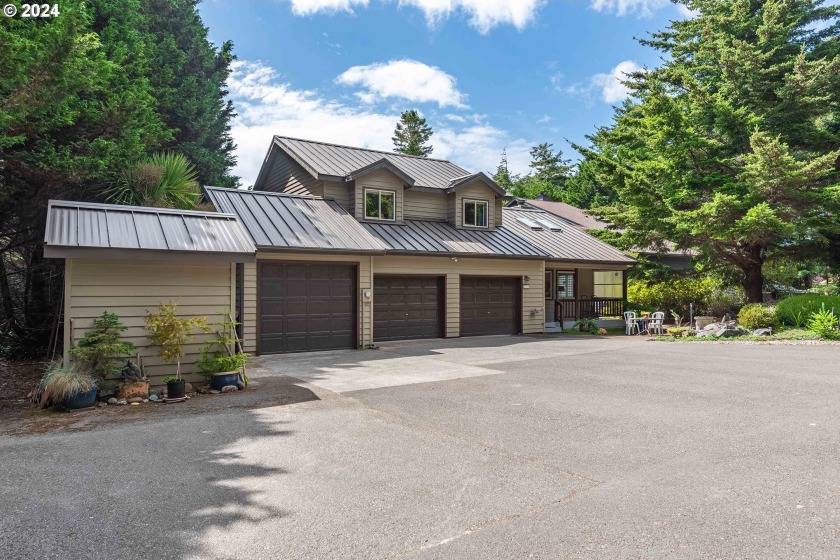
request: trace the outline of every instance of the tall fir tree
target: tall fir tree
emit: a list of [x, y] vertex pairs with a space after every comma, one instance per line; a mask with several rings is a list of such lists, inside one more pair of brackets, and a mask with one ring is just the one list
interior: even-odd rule
[[570, 171], [568, 160], [563, 159], [561, 149], [555, 152], [550, 143], [543, 143], [533, 147], [530, 151], [531, 161], [529, 165], [533, 171], [529, 174], [517, 180], [511, 189], [512, 194], [523, 198], [534, 199], [541, 195], [551, 200], [558, 201], [563, 199], [564, 186]]
[[508, 167], [508, 162], [506, 153], [506, 149], [503, 149], [500, 162], [492, 178], [495, 182], [507, 192], [509, 192], [513, 186], [515, 181], [517, 178], [511, 176]]
[[840, 37], [839, 8], [810, 0], [684, 0], [684, 4], [698, 15], [676, 23], [642, 43], [662, 51], [665, 62], [658, 68], [634, 73], [626, 81], [633, 98], [617, 109], [613, 124], [590, 137], [591, 147], [581, 148], [587, 159], [617, 193], [618, 203], [601, 215], [625, 230], [621, 241], [627, 246], [663, 246], [668, 239], [682, 247], [699, 249], [705, 256], [738, 268], [746, 298], [752, 302], [762, 301], [763, 265], [770, 260], [825, 249], [840, 226], [835, 218], [840, 210]]
[[428, 125], [425, 118], [420, 116], [417, 110], [414, 109], [402, 112], [400, 120], [397, 124], [392, 139], [396, 152], [417, 156], [427, 157], [433, 152], [433, 147], [427, 144], [433, 133], [432, 127]]

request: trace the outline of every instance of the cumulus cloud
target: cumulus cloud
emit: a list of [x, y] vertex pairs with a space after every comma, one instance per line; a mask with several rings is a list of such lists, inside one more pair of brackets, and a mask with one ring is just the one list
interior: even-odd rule
[[[373, 110], [366, 105], [354, 106], [326, 98], [317, 91], [300, 90], [283, 80], [275, 70], [261, 62], [234, 61], [228, 83], [230, 96], [236, 107], [238, 115], [232, 125], [232, 135], [237, 145], [238, 164], [234, 172], [241, 177], [244, 185], [253, 185], [272, 137], [276, 134], [384, 150], [392, 150], [391, 136], [400, 114]], [[511, 171], [517, 173], [527, 171], [529, 158], [528, 149], [534, 142], [512, 137], [505, 131], [494, 127], [480, 115], [466, 115], [463, 120], [443, 118], [439, 123], [430, 121], [435, 131], [432, 141], [434, 149], [433, 157], [449, 159], [471, 171], [493, 171], [498, 163], [502, 149], [506, 147]]]
[[643, 69], [631, 59], [619, 63], [608, 73], [601, 73], [593, 75], [588, 81], [565, 87], [557, 85], [557, 89], [571, 95], [579, 96], [590, 101], [594, 95], [599, 94], [602, 100], [607, 103], [614, 104], [620, 103], [629, 97], [630, 89], [621, 82], [627, 79], [626, 75]]
[[457, 89], [455, 78], [437, 67], [427, 65], [415, 60], [405, 59], [360, 66], [355, 66], [350, 68], [336, 78], [337, 83], [349, 86], [360, 86], [364, 89], [356, 94], [362, 101], [368, 104], [390, 98], [399, 98], [420, 103], [427, 102], [436, 102], [440, 108], [451, 106], [458, 108], [466, 108], [464, 101], [465, 96]]
[[[483, 34], [487, 33], [496, 26], [508, 24], [521, 30], [532, 20], [538, 8], [546, 0], [382, 0], [395, 2], [400, 6], [414, 7], [422, 11], [429, 25], [433, 26], [457, 13], [464, 13], [468, 18], [469, 24]], [[320, 13], [353, 12], [353, 7], [366, 7], [369, 0], [290, 0], [293, 13], [300, 15], [309, 15]]]
[[292, 11], [295, 15], [305, 16], [323, 12], [327, 13], [346, 12], [353, 12], [353, 6], [366, 7], [368, 4], [368, 0], [290, 0]]
[[591, 0], [591, 7], [597, 11], [611, 13], [620, 16], [624, 16], [630, 14], [635, 14], [640, 17], [651, 17], [655, 11], [669, 4], [670, 0]]

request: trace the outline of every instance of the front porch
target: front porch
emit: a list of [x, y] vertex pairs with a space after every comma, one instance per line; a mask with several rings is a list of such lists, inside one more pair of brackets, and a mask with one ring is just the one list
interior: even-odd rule
[[571, 328], [577, 320], [585, 318], [594, 319], [599, 327], [605, 328], [624, 326], [623, 316], [626, 300], [626, 272], [622, 270], [599, 270], [575, 268], [571, 270], [551, 269], [547, 267], [545, 271], [545, 332], [549, 333]]

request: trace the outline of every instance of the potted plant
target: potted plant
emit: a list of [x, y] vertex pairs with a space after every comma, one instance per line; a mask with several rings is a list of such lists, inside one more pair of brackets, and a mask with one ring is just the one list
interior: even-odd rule
[[128, 328], [121, 324], [118, 315], [106, 311], [93, 320], [92, 328], [85, 333], [76, 346], [69, 351], [80, 370], [90, 375], [100, 384], [109, 378], [117, 376], [121, 370], [115, 361], [119, 358], [131, 355], [136, 350], [133, 343], [121, 340], [122, 333]]
[[219, 390], [228, 385], [238, 386], [240, 373], [246, 365], [248, 354], [241, 351], [241, 340], [234, 335], [237, 322], [233, 321], [229, 314], [225, 314], [223, 320], [214, 324], [216, 337], [207, 342], [200, 352], [200, 357], [196, 364], [200, 371], [210, 378], [211, 389]]
[[594, 319], [590, 318], [582, 318], [574, 323], [573, 328], [578, 328], [579, 332], [586, 332], [597, 331], [598, 327], [598, 323]]
[[95, 404], [98, 390], [96, 379], [81, 369], [78, 364], [64, 365], [55, 363], [50, 366], [40, 382], [39, 389], [40, 396], [39, 405], [43, 408], [51, 404], [62, 404], [65, 408], [76, 409], [89, 407]]
[[189, 342], [192, 332], [197, 329], [207, 330], [206, 317], [178, 317], [178, 305], [171, 302], [167, 304], [160, 304], [156, 313], [147, 312], [144, 321], [150, 342], [159, 348], [157, 356], [166, 362], [176, 362], [176, 374], [164, 378], [167, 388], [167, 396], [172, 399], [185, 397], [185, 383], [181, 376], [181, 360], [184, 356], [184, 346]]

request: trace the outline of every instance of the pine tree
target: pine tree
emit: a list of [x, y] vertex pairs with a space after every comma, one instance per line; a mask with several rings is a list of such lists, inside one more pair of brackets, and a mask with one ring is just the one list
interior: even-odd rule
[[392, 139], [395, 147], [395, 151], [404, 154], [418, 156], [427, 157], [433, 152], [433, 147], [425, 145], [433, 134], [431, 126], [427, 125], [426, 119], [420, 116], [417, 110], [412, 109], [402, 113], [400, 120], [397, 124]]
[[531, 148], [530, 153], [532, 159], [529, 165], [534, 172], [517, 180], [511, 189], [512, 194], [523, 198], [534, 199], [541, 195], [555, 201], [562, 200], [564, 186], [570, 172], [569, 161], [562, 158], [562, 151], [554, 152], [550, 143], [543, 143]]
[[495, 182], [507, 192], [513, 187], [514, 183], [517, 178], [512, 177], [509, 171], [506, 150], [503, 149], [500, 162], [495, 172], [492, 177]]

